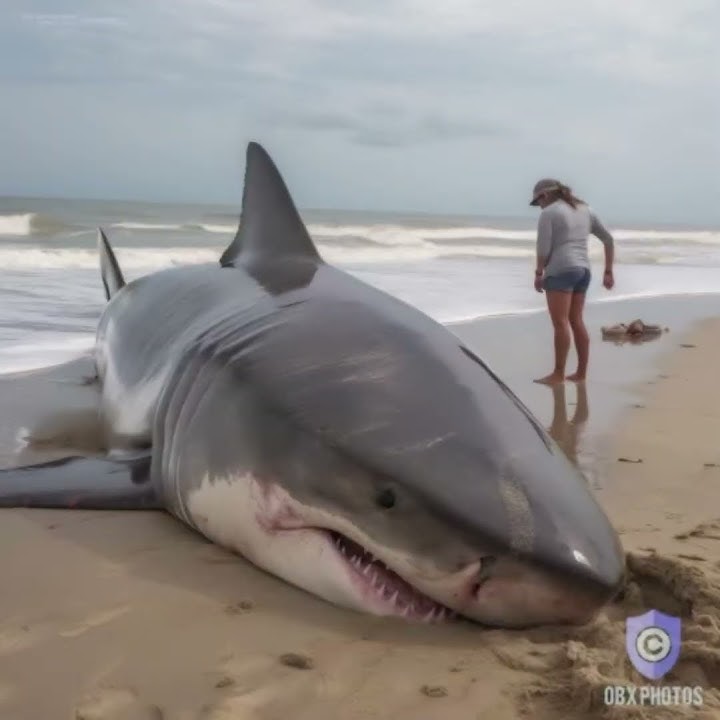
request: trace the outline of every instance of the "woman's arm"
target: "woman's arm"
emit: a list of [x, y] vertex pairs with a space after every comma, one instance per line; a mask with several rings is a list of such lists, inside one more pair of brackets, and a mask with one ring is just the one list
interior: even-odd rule
[[592, 234], [599, 238], [602, 242], [604, 246], [605, 262], [605, 273], [612, 273], [614, 261], [614, 239], [610, 232], [607, 230], [597, 216], [591, 212], [591, 230]]
[[536, 254], [536, 267], [535, 273], [538, 277], [543, 273], [552, 249], [552, 242], [553, 230], [552, 217], [550, 213], [542, 211], [539, 216], [537, 233]]

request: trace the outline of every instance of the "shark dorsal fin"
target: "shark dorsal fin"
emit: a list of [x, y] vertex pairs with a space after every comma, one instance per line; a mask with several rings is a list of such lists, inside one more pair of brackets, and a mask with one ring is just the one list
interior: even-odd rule
[[98, 248], [100, 259], [101, 278], [105, 289], [106, 299], [110, 300], [112, 296], [125, 286], [125, 281], [114, 253], [110, 244], [103, 230], [98, 228]]
[[245, 175], [240, 223], [236, 236], [220, 258], [220, 266], [235, 266], [239, 262], [246, 266], [258, 266], [290, 259], [309, 261], [319, 264], [322, 260], [296, 208], [284, 181], [268, 153], [257, 142], [250, 142], [247, 147]]

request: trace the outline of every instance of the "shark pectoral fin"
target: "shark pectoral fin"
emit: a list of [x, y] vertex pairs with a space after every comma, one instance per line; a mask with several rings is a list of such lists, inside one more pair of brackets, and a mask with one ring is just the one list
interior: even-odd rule
[[18, 434], [17, 440], [27, 445], [19, 453], [18, 460], [22, 463], [25, 452], [32, 454], [39, 449], [49, 450], [63, 448], [65, 453], [71, 452], [86, 455], [104, 454], [106, 447], [106, 440], [102, 424], [99, 421], [99, 413], [96, 407], [64, 409], [38, 417], [31, 425]]
[[160, 499], [150, 477], [151, 451], [115, 458], [107, 457], [97, 458], [74, 456], [37, 464], [4, 469], [0, 469], [0, 507], [46, 508], [63, 509], [132, 510], [163, 509]]

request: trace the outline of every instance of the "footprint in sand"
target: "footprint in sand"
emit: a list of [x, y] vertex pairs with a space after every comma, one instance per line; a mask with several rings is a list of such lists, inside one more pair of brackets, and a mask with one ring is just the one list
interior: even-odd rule
[[695, 538], [709, 540], [720, 540], [720, 520], [716, 520], [700, 524], [699, 526], [688, 532], [679, 534], [675, 536], [675, 539], [684, 540], [691, 538]]
[[112, 609], [87, 617], [84, 622], [69, 629], [60, 632], [59, 635], [66, 638], [72, 638], [77, 637], [92, 629], [106, 624], [125, 614], [130, 610], [130, 606], [125, 605]]
[[83, 698], [76, 708], [75, 713], [75, 720], [163, 720], [164, 714], [158, 706], [147, 704], [140, 700], [136, 693], [132, 690], [117, 688], [105, 688], [96, 690]]
[[[315, 668], [311, 658], [288, 652], [287, 656], [260, 658], [243, 661], [231, 659], [224, 663], [220, 670], [221, 677], [214, 683], [215, 690], [220, 696], [217, 701], [205, 707], [199, 716], [199, 720], [277, 720], [293, 717], [299, 708], [309, 705], [318, 698], [323, 689], [324, 679]], [[283, 658], [292, 656], [309, 660], [301, 664], [283, 662]]]
[[[22, 651], [31, 647], [54, 633], [48, 626], [36, 623], [30, 624], [17, 617], [14, 621], [6, 621], [0, 628], [0, 656]], [[82, 622], [58, 633], [59, 637], [70, 638], [75, 638], [92, 629], [109, 623], [126, 613], [130, 610], [130, 606], [120, 606], [88, 617]]]
[[0, 656], [18, 652], [28, 648], [34, 644], [33, 638], [29, 631], [21, 628], [10, 628], [6, 630], [0, 630]]
[[226, 606], [225, 613], [229, 615], [240, 615], [245, 614], [251, 612], [254, 608], [254, 604], [250, 601], [242, 601]]
[[6, 655], [22, 651], [31, 647], [37, 643], [46, 633], [40, 625], [30, 625], [19, 619], [16, 619], [3, 623], [4, 627], [0, 627], [0, 656]]

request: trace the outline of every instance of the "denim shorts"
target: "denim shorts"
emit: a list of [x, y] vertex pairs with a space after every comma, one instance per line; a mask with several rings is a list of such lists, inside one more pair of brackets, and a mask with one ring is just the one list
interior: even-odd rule
[[578, 293], [585, 293], [588, 289], [591, 277], [591, 273], [589, 269], [584, 267], [574, 267], [556, 274], [544, 277], [543, 288], [547, 291], [556, 291]]

